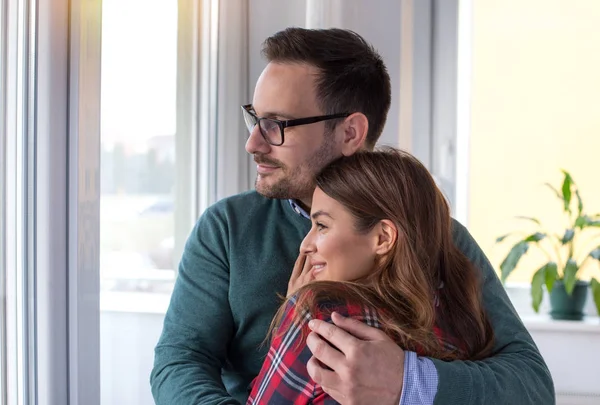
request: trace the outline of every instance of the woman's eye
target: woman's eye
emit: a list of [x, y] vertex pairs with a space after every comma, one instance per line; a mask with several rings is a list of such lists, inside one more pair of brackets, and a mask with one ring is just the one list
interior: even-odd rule
[[321, 223], [318, 222], [314, 225], [316, 225], [317, 230], [321, 231], [322, 230], [327, 229], [327, 227]]

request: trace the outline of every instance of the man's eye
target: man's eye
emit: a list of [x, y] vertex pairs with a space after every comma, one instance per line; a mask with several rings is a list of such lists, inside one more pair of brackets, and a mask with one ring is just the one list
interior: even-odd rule
[[263, 120], [261, 123], [263, 128], [266, 132], [274, 131], [279, 129], [278, 125], [275, 122], [267, 120]]

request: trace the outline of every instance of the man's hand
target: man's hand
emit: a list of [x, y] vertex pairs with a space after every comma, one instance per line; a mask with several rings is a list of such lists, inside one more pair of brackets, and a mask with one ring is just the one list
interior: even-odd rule
[[[307, 338], [307, 344], [313, 355], [307, 366], [308, 373], [314, 381], [321, 385], [324, 391], [342, 405], [368, 405], [372, 404], [391, 405], [398, 405], [401, 397], [404, 369], [404, 351], [383, 332], [354, 319], [346, 318], [334, 312], [331, 317], [335, 325], [319, 320], [313, 320], [308, 324], [312, 331]], [[337, 349], [329, 345], [327, 341]]]
[[298, 257], [295, 263], [288, 285], [287, 295], [288, 297], [294, 293], [300, 288], [306, 284], [314, 279], [311, 269], [310, 263], [307, 259], [306, 255], [301, 253]]

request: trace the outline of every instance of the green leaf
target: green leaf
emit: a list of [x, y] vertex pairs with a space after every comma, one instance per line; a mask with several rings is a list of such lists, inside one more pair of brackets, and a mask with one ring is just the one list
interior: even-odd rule
[[588, 255], [595, 259], [600, 261], [600, 246], [598, 246], [598, 247], [592, 250]]
[[571, 295], [574, 289], [577, 280], [576, 275], [578, 268], [577, 264], [573, 258], [569, 258], [565, 266], [564, 273], [564, 282], [566, 291], [568, 295]]
[[574, 236], [574, 229], [567, 229], [561, 240], [562, 244], [564, 245], [572, 241]]
[[549, 183], [544, 183], [544, 185], [548, 187], [554, 192], [557, 197], [558, 198], [562, 201], [564, 200], [562, 196], [554, 186], [553, 186]]
[[497, 238], [495, 242], [498, 243], [502, 242], [504, 239], [511, 235], [512, 235], [512, 233], [508, 233], [508, 234], [503, 235]]
[[532, 278], [531, 287], [532, 305], [535, 312], [537, 313], [543, 297], [543, 285], [546, 279], [546, 270], [547, 266], [545, 265], [538, 269]]
[[537, 218], [524, 216], [517, 216], [514, 218], [530, 221], [536, 223], [537, 225], [541, 225], [541, 223]]
[[594, 219], [586, 215], [577, 218], [575, 222], [575, 227], [582, 229], [586, 227], [600, 227], [600, 219]]
[[570, 211], [571, 195], [571, 191], [572, 179], [570, 175], [570, 174], [563, 170], [563, 172], [565, 176], [562, 186], [562, 194], [564, 205], [564, 210], [566, 211]]
[[583, 229], [583, 228], [587, 223], [587, 216], [579, 216], [576, 220], [574, 226], [576, 228], [578, 228]]
[[506, 279], [514, 269], [523, 255], [526, 253], [529, 247], [528, 242], [520, 241], [512, 247], [506, 258], [504, 260], [500, 265], [502, 282], [505, 282]]
[[529, 236], [522, 241], [526, 242], [538, 242], [546, 237], [546, 234], [538, 232], [535, 233]]
[[545, 271], [545, 275], [546, 275], [545, 279], [546, 287], [549, 294], [552, 290], [555, 282], [558, 278], [558, 271], [557, 264], [554, 262], [550, 262], [545, 265], [546, 270]]
[[577, 187], [575, 191], [578, 202], [578, 216], [582, 216], [581, 215], [583, 211], [583, 204], [582, 199], [580, 195], [579, 190]]
[[600, 316], [600, 282], [593, 278], [591, 280], [591, 289], [593, 300], [594, 300], [597, 311], [597, 312]]

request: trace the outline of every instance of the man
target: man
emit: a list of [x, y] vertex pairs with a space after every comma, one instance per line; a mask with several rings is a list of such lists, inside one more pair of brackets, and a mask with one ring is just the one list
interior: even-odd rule
[[[334, 158], [374, 146], [383, 129], [390, 104], [391, 93], [389, 76], [379, 55], [357, 34], [340, 29], [316, 30], [289, 28], [265, 40], [262, 52], [269, 62], [256, 84], [253, 104], [242, 108], [250, 133], [246, 148], [257, 164], [256, 190], [225, 199], [205, 211], [188, 239], [162, 334], [155, 351], [155, 362], [151, 377], [152, 391], [157, 404], [237, 404], [246, 402], [249, 384], [259, 371], [268, 347], [263, 342], [271, 319], [280, 303], [276, 293], [285, 294], [301, 241], [311, 226], [308, 218], [316, 173]], [[404, 351], [378, 330], [338, 316], [332, 317], [335, 325], [316, 322], [307, 342], [314, 356], [308, 366], [310, 376], [341, 404], [551, 404], [555, 402], [551, 376], [532, 339], [517, 316], [492, 267], [466, 229], [455, 222], [454, 242], [484, 274], [483, 296], [496, 336], [495, 355], [485, 361], [469, 362], [443, 362]]]

